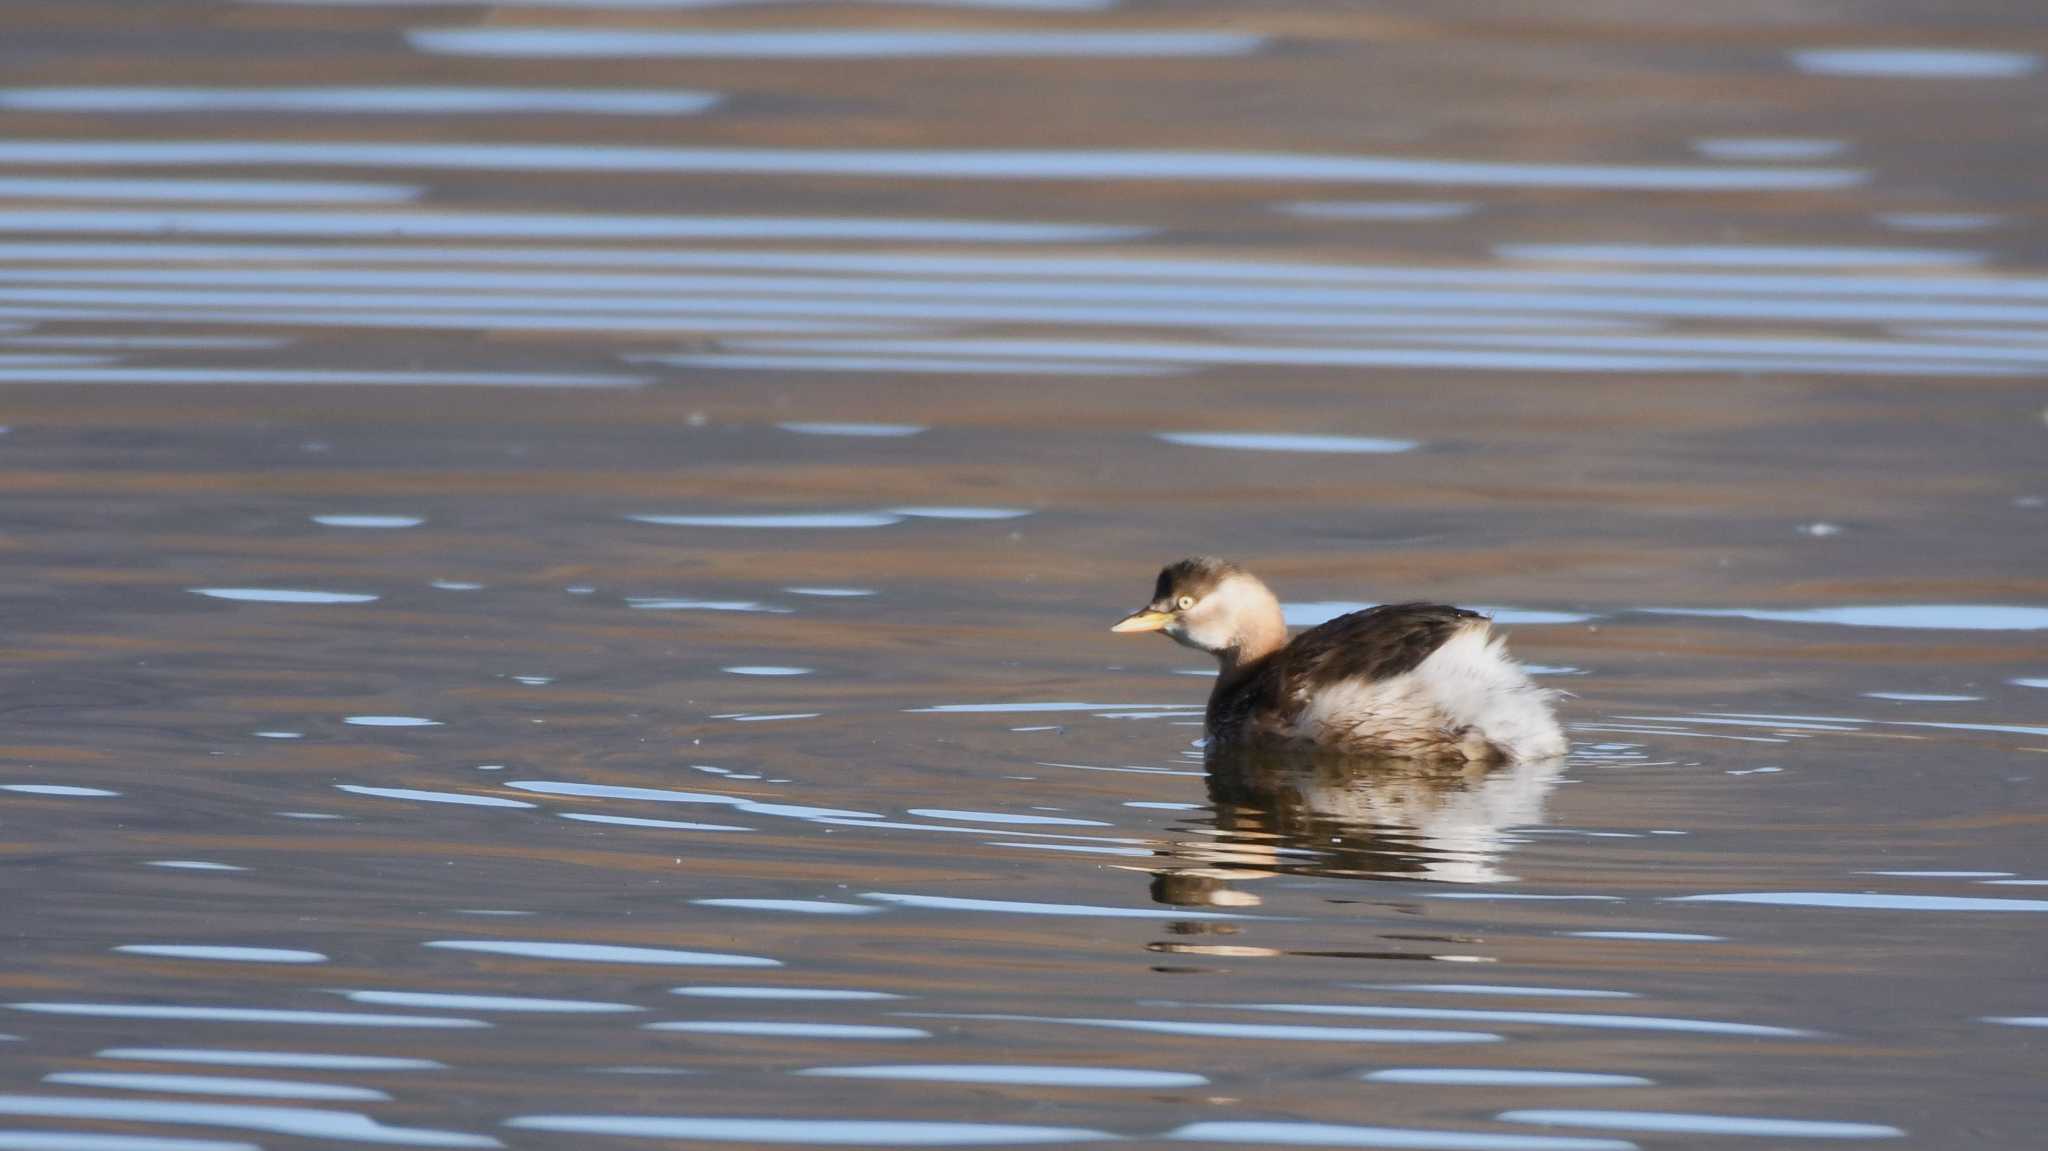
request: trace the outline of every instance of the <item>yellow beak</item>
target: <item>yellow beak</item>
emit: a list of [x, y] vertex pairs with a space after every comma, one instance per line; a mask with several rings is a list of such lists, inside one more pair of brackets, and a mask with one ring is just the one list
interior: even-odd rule
[[1119, 633], [1128, 633], [1158, 631], [1164, 628], [1173, 618], [1172, 614], [1147, 608], [1133, 613], [1112, 626], [1111, 631]]

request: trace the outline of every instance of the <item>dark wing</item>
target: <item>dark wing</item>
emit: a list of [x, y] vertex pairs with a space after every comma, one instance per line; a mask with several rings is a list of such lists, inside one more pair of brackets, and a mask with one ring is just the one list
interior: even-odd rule
[[1411, 671], [1462, 629], [1486, 620], [1480, 613], [1451, 606], [1422, 603], [1408, 603], [1382, 606], [1341, 616], [1301, 633], [1280, 654], [1286, 656], [1288, 678], [1313, 690], [1314, 686], [1352, 679], [1383, 680]]
[[1381, 606], [1337, 617], [1297, 635], [1288, 645], [1262, 662], [1228, 702], [1229, 715], [1214, 717], [1230, 724], [1257, 713], [1289, 718], [1320, 690], [1345, 680], [1385, 680], [1411, 671], [1462, 629], [1486, 622], [1483, 614], [1451, 606], [1423, 603], [1408, 603]]

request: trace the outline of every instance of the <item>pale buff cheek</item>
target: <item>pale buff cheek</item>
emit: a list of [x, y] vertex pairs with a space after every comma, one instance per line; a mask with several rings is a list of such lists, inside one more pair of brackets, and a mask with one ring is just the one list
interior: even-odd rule
[[1235, 628], [1224, 612], [1217, 610], [1218, 605], [1203, 604], [1180, 617], [1167, 629], [1170, 636], [1183, 645], [1200, 650], [1214, 652], [1229, 648], [1235, 640]]

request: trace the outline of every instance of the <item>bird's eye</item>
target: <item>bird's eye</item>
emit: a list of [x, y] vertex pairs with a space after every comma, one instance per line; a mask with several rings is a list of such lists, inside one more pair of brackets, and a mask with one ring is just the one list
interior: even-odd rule
[[1177, 606], [1179, 610], [1185, 611], [1193, 607], [1196, 601], [1192, 596], [1181, 596], [1177, 601]]

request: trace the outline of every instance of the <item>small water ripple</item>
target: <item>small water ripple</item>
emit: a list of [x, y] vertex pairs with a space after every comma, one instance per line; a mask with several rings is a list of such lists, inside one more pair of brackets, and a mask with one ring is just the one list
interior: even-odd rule
[[380, 1090], [334, 1084], [238, 1077], [145, 1073], [76, 1071], [54, 1073], [44, 1076], [44, 1082], [63, 1085], [182, 1094], [216, 1094], [248, 1097], [346, 1101], [388, 1101], [391, 1097]]
[[378, 1005], [456, 1010], [554, 1014], [609, 1013], [639, 1012], [646, 1009], [633, 1004], [582, 1000], [383, 990], [344, 990], [336, 992], [354, 1002]]
[[843, 1024], [781, 1020], [722, 1020], [718, 1021], [683, 1021], [646, 1024], [641, 1029], [650, 1031], [751, 1037], [868, 1040], [910, 1040], [930, 1038], [931, 1033], [918, 1028], [863, 1024]]
[[115, 952], [156, 957], [239, 962], [299, 964], [325, 963], [329, 959], [325, 954], [307, 950], [210, 945], [144, 944], [130, 944], [114, 947]]
[[895, 893], [865, 892], [859, 897], [896, 906], [932, 910], [981, 912], [1027, 916], [1172, 920], [1233, 920], [1265, 918], [1251, 915], [1178, 909], [1136, 908], [937, 896]]
[[2048, 900], [2039, 900], [1850, 892], [1789, 891], [1704, 894], [1669, 898], [1668, 902], [1749, 904], [1786, 907], [1948, 912], [2048, 912]]
[[889, 1120], [751, 1118], [745, 1117], [586, 1115], [524, 1115], [506, 1121], [507, 1126], [530, 1130], [726, 1143], [898, 1147], [925, 1146], [982, 1146], [1081, 1142], [1116, 1138], [1107, 1132], [1081, 1128], [985, 1123]]
[[662, 948], [550, 941], [486, 940], [437, 940], [424, 943], [424, 947], [511, 957], [579, 962], [649, 965], [781, 967], [781, 961], [765, 957]]
[[987, 1013], [902, 1013], [908, 1017], [1056, 1024], [1193, 1038], [1270, 1040], [1285, 1042], [1380, 1043], [1424, 1044], [1443, 1043], [1489, 1043], [1502, 1041], [1503, 1037], [1495, 1033], [1453, 1030], [1403, 1029], [1245, 1023], [1200, 1021], [1072, 1017]]
[[1636, 1015], [1381, 1006], [1337, 1004], [1238, 1003], [1217, 1005], [1229, 1008], [1280, 1013], [1402, 1019], [1426, 1019], [1484, 1023], [1518, 1023], [1581, 1028], [1797, 1038], [1814, 1037], [1815, 1032], [1792, 1028], [1708, 1020]]
[[273, 1023], [300, 1026], [352, 1026], [356, 1027], [448, 1029], [491, 1027], [486, 1021], [462, 1018], [250, 1008], [148, 1004], [59, 1002], [16, 1002], [3, 1005], [14, 1010], [42, 1014], [107, 1018], [242, 1023]]
[[366, 1115], [350, 1112], [256, 1105], [0, 1094], [0, 1114], [231, 1127], [316, 1139], [334, 1139], [367, 1144], [427, 1147], [502, 1147], [501, 1142], [488, 1136], [449, 1131], [387, 1126]]
[[1613, 1087], [1654, 1085], [1654, 1080], [1634, 1075], [1546, 1070], [1493, 1068], [1386, 1068], [1361, 1073], [1359, 1078], [1369, 1082], [1457, 1086], [1544, 1087]]
[[97, 1057], [102, 1059], [156, 1061], [231, 1066], [250, 1066], [323, 1070], [437, 1070], [446, 1068], [445, 1064], [430, 1059], [352, 1054], [222, 1049], [116, 1047], [99, 1050]]
[[1898, 1128], [1882, 1124], [1747, 1117], [1647, 1111], [1536, 1109], [1503, 1112], [1500, 1121], [1669, 1134], [1745, 1135], [1784, 1138], [1859, 1139], [1899, 1138], [1907, 1134]]
[[913, 1081], [918, 1082], [993, 1085], [1164, 1089], [1200, 1086], [1211, 1082], [1206, 1076], [1192, 1073], [1122, 1068], [996, 1063], [972, 1064], [903, 1064], [856, 1066], [813, 1067], [792, 1072], [799, 1076]]
[[1278, 1121], [1205, 1121], [1186, 1125], [1166, 1133], [1168, 1139], [1264, 1146], [1280, 1145], [1372, 1148], [1393, 1151], [1635, 1151], [1636, 1144], [1621, 1140], [1590, 1138], [1556, 1137]]

